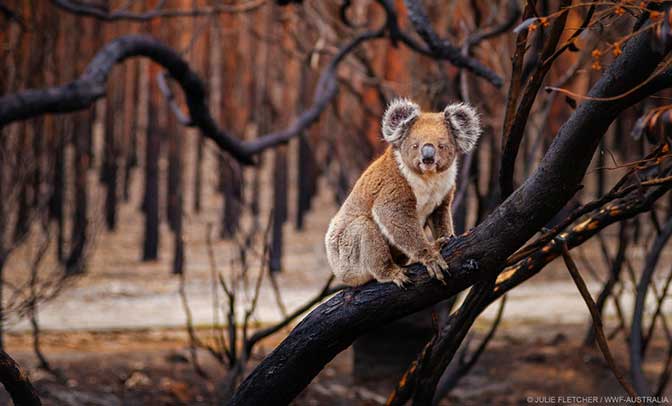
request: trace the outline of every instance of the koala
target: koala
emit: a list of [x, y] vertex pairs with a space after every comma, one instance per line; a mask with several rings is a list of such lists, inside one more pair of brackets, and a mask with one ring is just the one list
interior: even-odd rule
[[[454, 235], [451, 206], [455, 191], [458, 155], [469, 151], [475, 146], [482, 131], [478, 114], [473, 107], [464, 103], [449, 104], [442, 112], [434, 113], [422, 112], [417, 104], [407, 99], [396, 99], [389, 104], [382, 119], [382, 136], [389, 145], [383, 154], [369, 166], [357, 181], [348, 197], [330, 223], [325, 238], [327, 258], [334, 274], [344, 283], [351, 286], [358, 286], [374, 279], [380, 282], [391, 282], [403, 288], [409, 281], [401, 265], [418, 262], [424, 265], [431, 276], [445, 283], [442, 271], [449, 267], [440, 253], [441, 244]], [[430, 229], [432, 238], [425, 232], [427, 225]]]

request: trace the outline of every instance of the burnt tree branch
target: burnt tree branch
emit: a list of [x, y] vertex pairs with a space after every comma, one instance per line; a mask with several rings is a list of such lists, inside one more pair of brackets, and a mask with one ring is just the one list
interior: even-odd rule
[[503, 84], [503, 79], [491, 69], [476, 59], [462, 53], [459, 47], [455, 46], [448, 41], [442, 39], [435, 33], [421, 4], [417, 1], [406, 0], [405, 2], [414, 28], [425, 44], [419, 42], [402, 30], [399, 25], [397, 12], [392, 1], [388, 0], [377, 0], [386, 13], [386, 26], [393, 44], [400, 42], [414, 51], [437, 60], [445, 60], [456, 66], [483, 78], [499, 89]]
[[[530, 112], [543, 81], [552, 65], [552, 60], [541, 64], [534, 72], [527, 82], [515, 113], [503, 136], [504, 144], [500, 168], [500, 187], [502, 198], [508, 197], [514, 191], [514, 167], [519, 148], [523, 137]], [[550, 29], [546, 43], [539, 55], [540, 60], [545, 61], [553, 55], [564, 29], [569, 11], [563, 11], [554, 21]], [[567, 7], [572, 1], [565, 0], [560, 3], [560, 9]]]
[[28, 378], [16, 362], [4, 351], [0, 350], [0, 381], [10, 395], [15, 406], [38, 406], [42, 404], [38, 395], [35, 389]]
[[228, 152], [241, 163], [254, 164], [254, 156], [267, 149], [287, 142], [314, 123], [337, 93], [336, 71], [338, 66], [349, 53], [362, 43], [369, 40], [383, 37], [383, 29], [375, 31], [368, 31], [356, 36], [342, 47], [323, 71], [316, 88], [312, 105], [298, 116], [287, 128], [263, 135], [252, 141], [243, 141], [233, 136], [218, 126], [208, 108], [206, 86], [177, 51], [148, 36], [134, 35], [123, 36], [105, 45], [96, 55], [79, 78], [65, 85], [44, 89], [31, 89], [0, 97], [0, 128], [10, 123], [49, 113], [68, 113], [88, 108], [97, 100], [105, 96], [105, 89], [110, 72], [115, 65], [133, 57], [146, 57], [165, 68], [171, 78], [177, 82], [185, 93], [189, 119], [184, 119], [190, 126], [199, 128], [204, 136], [212, 140], [222, 150]]
[[[430, 52], [438, 57], [445, 58], [451, 61], [456, 67], [463, 68], [487, 80], [497, 87], [501, 87], [503, 83], [502, 78], [489, 68], [481, 63], [481, 62], [462, 53], [459, 47], [455, 46], [445, 39], [440, 38], [438, 34], [435, 32], [423, 7], [420, 0], [403, 0], [408, 12], [409, 18], [416, 32], [428, 47]], [[408, 43], [409, 38], [401, 37], [403, 43]]]

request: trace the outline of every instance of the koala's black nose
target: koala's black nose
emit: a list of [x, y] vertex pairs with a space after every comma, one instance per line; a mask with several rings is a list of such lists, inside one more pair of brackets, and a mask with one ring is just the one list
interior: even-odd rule
[[434, 163], [435, 152], [436, 152], [434, 145], [428, 143], [422, 146], [421, 151], [422, 162], [426, 164], [430, 164]]

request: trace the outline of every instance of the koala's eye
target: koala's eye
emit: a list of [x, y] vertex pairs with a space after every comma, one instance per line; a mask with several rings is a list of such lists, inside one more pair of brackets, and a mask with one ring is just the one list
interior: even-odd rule
[[445, 144], [439, 144], [439, 149], [443, 149], [447, 146]]
[[412, 147], [414, 149], [418, 149], [419, 145], [416, 143], [417, 144], [413, 144]]

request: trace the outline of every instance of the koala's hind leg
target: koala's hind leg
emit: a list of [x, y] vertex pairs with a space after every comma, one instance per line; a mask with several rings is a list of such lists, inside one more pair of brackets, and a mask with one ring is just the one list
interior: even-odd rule
[[380, 282], [392, 282], [401, 287], [409, 281], [402, 268], [395, 264], [391, 255], [389, 246], [378, 227], [371, 219], [364, 217], [357, 217], [344, 231], [341, 241], [352, 241], [352, 246], [346, 248], [342, 246], [339, 257], [342, 270], [341, 278], [347, 285], [360, 285], [374, 278]]

